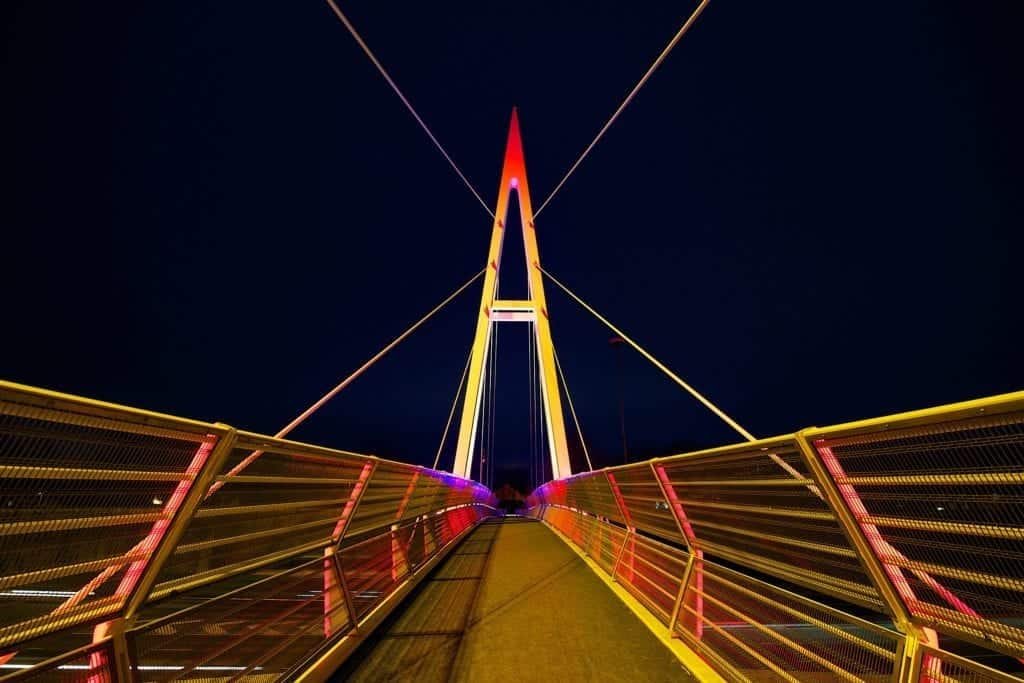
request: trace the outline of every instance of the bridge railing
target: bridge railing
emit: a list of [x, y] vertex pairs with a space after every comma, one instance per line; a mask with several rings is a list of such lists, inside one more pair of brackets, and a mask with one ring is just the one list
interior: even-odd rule
[[586, 473], [540, 486], [529, 499], [531, 513], [561, 532], [665, 624], [666, 628], [730, 680], [801, 680], [998, 681], [1020, 679], [1024, 657], [1024, 391], [1013, 394], [798, 433]]
[[448, 474], [370, 456], [270, 438], [218, 424], [198, 422], [0, 382], [0, 680], [148, 680], [272, 677], [300, 669], [382, 614], [471, 527], [494, 510], [492, 494], [484, 487]]

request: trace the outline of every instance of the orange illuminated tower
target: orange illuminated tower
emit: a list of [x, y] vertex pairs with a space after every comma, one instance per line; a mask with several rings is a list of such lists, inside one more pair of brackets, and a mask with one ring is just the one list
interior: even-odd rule
[[[471, 356], [453, 471], [457, 475], [470, 478], [482, 404], [482, 393], [487, 370], [485, 361], [489, 350], [495, 324], [505, 322], [535, 322], [533, 342], [536, 346], [542, 401], [553, 479], [571, 475], [563, 414], [557, 380], [555, 362], [530, 196], [517, 114], [513, 108], [507, 141], [484, 282]], [[502, 267], [501, 257], [509, 199], [512, 191], [518, 192], [528, 286], [528, 298], [524, 300], [503, 300], [495, 298]]]

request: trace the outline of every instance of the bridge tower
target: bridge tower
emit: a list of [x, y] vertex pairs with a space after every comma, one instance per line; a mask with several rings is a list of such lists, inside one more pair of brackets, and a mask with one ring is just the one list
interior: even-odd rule
[[[557, 379], [555, 362], [530, 196], [517, 114], [513, 108], [507, 141], [484, 282], [471, 356], [453, 471], [457, 475], [470, 479], [482, 403], [482, 392], [487, 370], [485, 360], [490, 347], [494, 325], [503, 322], [535, 322], [533, 342], [537, 350], [541, 396], [553, 478], [567, 477], [571, 473], [563, 414]], [[514, 190], [518, 194], [529, 294], [526, 300], [497, 300], [497, 286], [502, 266], [501, 257], [509, 197]]]

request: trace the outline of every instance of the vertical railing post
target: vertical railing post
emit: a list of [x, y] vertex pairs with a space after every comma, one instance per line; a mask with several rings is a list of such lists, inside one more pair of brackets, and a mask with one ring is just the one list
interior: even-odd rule
[[627, 528], [632, 529], [633, 527], [627, 506], [626, 506], [614, 476], [607, 469], [603, 470], [607, 482], [622, 518]]
[[688, 557], [681, 579], [679, 588], [674, 603], [668, 626], [670, 635], [674, 635], [675, 629], [687, 590], [688, 585], [695, 565], [695, 554], [691, 553]]
[[402, 567], [406, 571], [410, 570], [407, 554], [400, 541], [398, 535], [401, 521], [421, 474], [421, 469], [416, 469], [398, 506], [390, 532], [392, 565], [391, 570], [392, 581], [397, 581], [402, 572]]
[[422, 517], [421, 528], [423, 534], [424, 550], [424, 560], [434, 555], [438, 547], [433, 525], [431, 523], [434, 516], [432, 510]]
[[696, 577], [697, 589], [694, 593], [694, 607], [695, 615], [693, 627], [694, 638], [701, 639], [703, 632], [703, 597], [699, 594], [702, 590], [703, 550], [697, 547], [696, 535], [672, 483], [664, 467], [655, 460], [650, 463], [652, 471], [667, 505], [672, 512], [680, 534], [690, 552], [673, 608], [669, 624], [669, 632], [673, 634], [691, 577]]
[[337, 577], [340, 594], [345, 605], [353, 632], [358, 632], [358, 616], [353, 596], [350, 590], [341, 561], [341, 554], [333, 554], [330, 559]]
[[324, 550], [323, 576], [324, 630], [325, 637], [329, 637], [341, 626], [334, 608], [340, 601], [344, 601], [349, 609], [349, 620], [355, 628], [356, 617], [345, 591], [346, 582], [341, 564], [335, 556], [363, 497], [377, 466], [377, 458], [370, 458], [364, 463], [356, 480], [332, 534], [332, 541]]
[[921, 639], [914, 633], [905, 633], [896, 653], [895, 667], [892, 679], [895, 683], [939, 683], [936, 679], [928, 676], [922, 677], [923, 652], [921, 646]]
[[610, 488], [626, 527], [626, 532], [623, 539], [623, 543], [617, 555], [612, 570], [612, 580], [618, 583], [618, 572], [626, 547], [633, 541], [635, 550], [635, 528], [632, 523], [632, 520], [614, 475], [606, 469], [603, 470], [608, 484]]
[[[100, 652], [90, 654], [90, 664], [91, 672], [87, 679], [88, 683], [108, 683], [112, 679], [118, 683], [132, 683], [139, 678], [135, 675], [136, 665], [132, 660], [125, 633], [125, 623], [122, 617], [110, 622], [107, 631], [107, 636], [111, 637], [110, 652], [111, 661], [107, 661], [107, 654]], [[95, 672], [106, 668], [113, 675], [109, 678]]]

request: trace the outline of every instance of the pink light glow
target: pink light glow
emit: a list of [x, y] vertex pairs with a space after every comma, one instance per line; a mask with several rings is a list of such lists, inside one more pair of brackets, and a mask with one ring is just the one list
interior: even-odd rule
[[[179, 482], [162, 510], [162, 517], [155, 522], [146, 538], [128, 553], [143, 552], [143, 557], [132, 562], [129, 566], [115, 591], [115, 595], [126, 600], [134, 591], [153, 554], [164, 537], [168, 528], [204, 466], [217, 441], [217, 437], [208, 434], [195, 453], [185, 473], [186, 477]], [[90, 654], [90, 668], [89, 683], [99, 683], [108, 679], [103, 672], [109, 665], [106, 651], [98, 651]], [[107, 636], [111, 622], [105, 622], [96, 626], [93, 633], [93, 641], [97, 642]], [[96, 579], [69, 600], [81, 600], [88, 594], [91, 585], [96, 583]], [[109, 567], [101, 574], [103, 578], [101, 583], [114, 574], [119, 567]]]
[[[830, 447], [823, 440], [815, 442], [814, 446], [847, 505], [873, 551], [909, 611], [914, 612], [919, 608], [920, 603], [900, 567], [891, 565], [886, 559], [906, 560], [904, 556], [883, 537], [876, 525], [863, 521], [869, 514], [854, 486], [838, 482], [847, 476], [844, 469]], [[977, 613], [927, 573], [914, 571], [916, 576], [956, 609], [962, 613], [977, 617]], [[941, 674], [941, 661], [926, 653], [922, 661], [922, 680], [926, 683], [935, 683]], [[936, 631], [930, 628], [922, 628], [926, 643], [937, 648], [938, 640]]]
[[514, 189], [518, 189], [519, 181], [517, 177], [512, 177], [510, 180], [510, 188]]
[[[688, 544], [694, 554], [694, 566], [692, 570], [692, 579], [694, 584], [694, 592], [688, 597], [692, 597], [692, 605], [696, 615], [693, 625], [693, 633], [698, 640], [702, 638], [704, 630], [703, 611], [703, 550], [695, 548], [696, 535], [671, 482], [664, 467], [654, 467], [658, 477], [662, 483], [665, 492], [680, 522]], [[675, 627], [674, 623], [671, 628]]]

